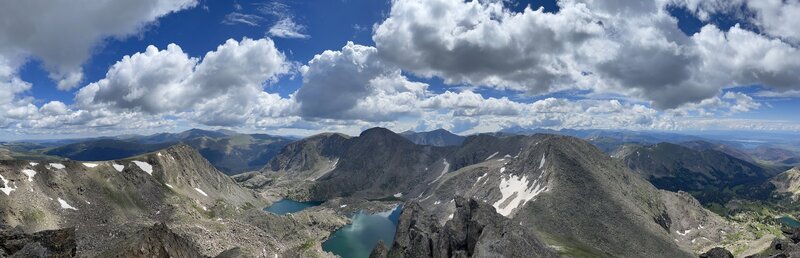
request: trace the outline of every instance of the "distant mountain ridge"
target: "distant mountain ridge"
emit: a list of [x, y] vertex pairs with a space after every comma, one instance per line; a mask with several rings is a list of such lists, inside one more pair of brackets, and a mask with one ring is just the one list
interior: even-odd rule
[[412, 142], [421, 145], [444, 146], [457, 146], [462, 144], [466, 137], [454, 134], [444, 129], [439, 129], [431, 131], [425, 132], [420, 132], [406, 131], [399, 134]]
[[45, 152], [45, 154], [63, 157], [75, 160], [86, 161], [98, 161], [119, 159], [154, 151], [174, 144], [183, 143], [196, 149], [217, 168], [229, 174], [233, 174], [260, 169], [287, 144], [293, 141], [293, 139], [263, 134], [241, 134], [231, 131], [211, 131], [196, 129], [193, 129], [178, 133], [162, 133], [145, 136], [126, 136], [113, 139], [108, 138], [96, 139], [91, 139], [53, 148]]
[[652, 182], [656, 187], [673, 191], [686, 191], [691, 193], [702, 202], [706, 204], [713, 203], [723, 204], [734, 197], [744, 197], [762, 199], [767, 198], [771, 191], [768, 185], [763, 184], [771, 177], [781, 171], [770, 169], [737, 158], [714, 148], [703, 147], [699, 148], [694, 144], [690, 144], [693, 148], [664, 142], [652, 145], [629, 145], [616, 154], [626, 165]]

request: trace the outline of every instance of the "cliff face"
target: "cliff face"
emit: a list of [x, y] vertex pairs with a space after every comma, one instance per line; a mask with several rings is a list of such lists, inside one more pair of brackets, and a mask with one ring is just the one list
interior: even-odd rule
[[525, 229], [513, 227], [512, 221], [498, 214], [490, 206], [475, 200], [469, 200], [462, 198], [455, 199], [456, 211], [451, 219], [442, 226], [438, 223], [436, 218], [429, 215], [415, 202], [407, 203], [401, 215], [394, 245], [387, 251], [381, 242], [370, 257], [543, 257], [557, 257], [556, 253], [547, 247], [534, 235]]

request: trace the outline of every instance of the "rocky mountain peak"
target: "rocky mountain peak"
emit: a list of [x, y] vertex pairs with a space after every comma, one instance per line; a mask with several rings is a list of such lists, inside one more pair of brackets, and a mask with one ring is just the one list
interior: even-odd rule
[[388, 129], [380, 127], [375, 127], [363, 131], [359, 136], [360, 141], [381, 142], [392, 143], [399, 142], [411, 142], [406, 139], [398, 134]]

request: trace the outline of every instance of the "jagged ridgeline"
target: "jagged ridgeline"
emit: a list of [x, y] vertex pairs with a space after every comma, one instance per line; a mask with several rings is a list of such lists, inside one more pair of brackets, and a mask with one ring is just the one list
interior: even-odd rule
[[[318, 252], [307, 242], [321, 242], [328, 232], [345, 224], [345, 219], [328, 211], [312, 212], [292, 217], [272, 215], [261, 211], [268, 202], [252, 190], [239, 186], [230, 178], [216, 169], [191, 147], [181, 144], [150, 153], [125, 159], [99, 162], [49, 161], [29, 161], [17, 160], [0, 162], [0, 225], [4, 240], [0, 247], [0, 256], [15, 255], [22, 257], [58, 257], [63, 253], [86, 257], [115, 257], [119, 256], [150, 257], [208, 257], [241, 253], [247, 256], [303, 255]], [[51, 233], [36, 233], [44, 230], [64, 230]]]

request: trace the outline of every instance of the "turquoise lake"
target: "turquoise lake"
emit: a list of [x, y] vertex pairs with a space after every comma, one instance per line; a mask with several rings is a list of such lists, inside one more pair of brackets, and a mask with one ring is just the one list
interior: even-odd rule
[[781, 224], [791, 228], [800, 228], [800, 221], [788, 216], [784, 216], [778, 219]]
[[338, 230], [326, 241], [322, 245], [323, 250], [330, 252], [345, 258], [367, 258], [379, 240], [383, 240], [387, 248], [391, 247], [402, 207], [398, 206], [393, 210], [381, 213], [373, 214], [362, 212], [356, 213], [351, 219], [353, 223]]
[[298, 212], [310, 207], [319, 206], [324, 202], [300, 202], [288, 199], [281, 199], [270, 206], [264, 209], [265, 211], [276, 214], [281, 215]]

